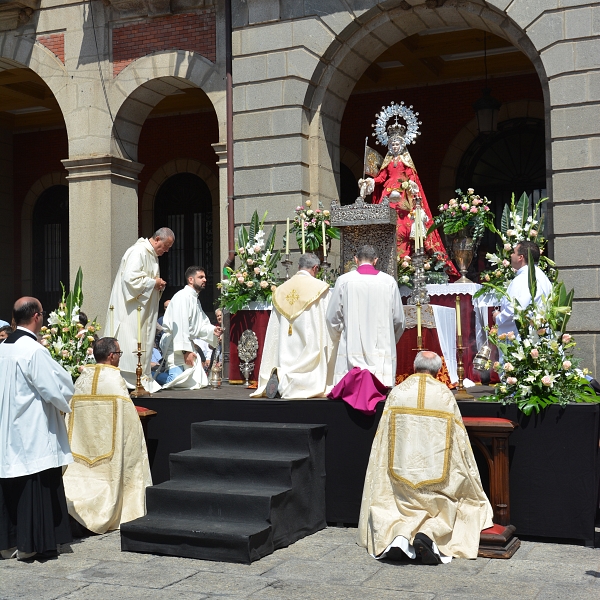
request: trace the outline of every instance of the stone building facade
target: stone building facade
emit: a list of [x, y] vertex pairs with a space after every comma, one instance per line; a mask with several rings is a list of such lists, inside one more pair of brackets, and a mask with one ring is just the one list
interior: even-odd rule
[[[236, 224], [248, 222], [253, 210], [269, 210], [268, 221], [281, 224], [308, 198], [327, 204], [340, 197], [345, 182], [361, 175], [361, 139], [368, 135], [374, 112], [391, 99], [425, 107], [422, 136], [412, 153], [432, 206], [451, 196], [467, 153], [477, 139], [476, 122], [469, 106], [480, 93], [482, 76], [473, 70], [442, 77], [459, 54], [468, 63], [470, 52], [442, 48], [451, 33], [467, 44], [469, 32], [486, 32], [504, 62], [504, 71], [489, 78], [494, 92], [503, 102], [499, 120], [520, 127], [543, 127], [543, 182], [535, 184], [549, 195], [547, 229], [552, 253], [568, 286], [577, 289], [571, 325], [588, 364], [596, 369], [600, 360], [595, 316], [600, 297], [600, 208], [600, 7], [575, 0], [231, 0], [233, 65], [233, 146]], [[168, 208], [195, 180], [206, 204], [198, 221], [205, 244], [189, 251], [208, 261], [214, 283], [227, 256], [226, 95], [226, 0], [94, 0], [84, 3], [61, 0], [17, 0], [0, 2], [0, 214], [5, 227], [0, 273], [5, 284], [0, 292], [0, 317], [8, 315], [13, 299], [56, 279], [58, 246], [67, 247], [70, 278], [83, 267], [86, 312], [102, 317], [120, 257], [129, 245], [158, 226], [157, 215], [178, 222]], [[68, 188], [68, 223], [53, 253], [39, 243], [54, 230], [37, 228], [40, 197]], [[393, 68], [408, 68], [412, 83], [403, 84], [388, 75]], [[434, 59], [423, 58], [426, 39], [441, 43]]]

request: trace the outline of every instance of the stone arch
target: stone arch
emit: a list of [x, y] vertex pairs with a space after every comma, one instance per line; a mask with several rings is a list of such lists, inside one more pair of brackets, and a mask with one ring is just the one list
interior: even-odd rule
[[349, 149], [341, 145], [340, 150], [340, 162], [345, 164], [352, 172], [354, 176], [358, 179], [363, 176], [364, 160], [355, 153]]
[[[304, 100], [310, 117], [309, 133], [315, 154], [311, 157], [311, 193], [330, 199], [336, 198], [339, 184], [339, 144], [341, 121], [347, 101], [357, 82], [368, 67], [388, 48], [405, 38], [425, 30], [459, 26], [485, 30], [505, 39], [524, 53], [534, 65], [541, 83], [545, 105], [549, 107], [548, 79], [540, 54], [525, 32], [506, 14], [488, 6], [471, 1], [447, 3], [439, 7], [429, 8], [425, 2], [418, 0], [419, 4], [406, 9], [407, 2], [388, 10], [374, 7], [362, 15], [360, 28], [354, 21], [341, 31], [323, 54], [323, 58], [316, 67]], [[546, 119], [547, 166], [550, 166], [549, 119]], [[318, 186], [312, 184], [318, 178]], [[551, 184], [548, 180], [548, 190]]]
[[[449, 146], [442, 163], [439, 181], [439, 196], [440, 200], [453, 197], [456, 185], [456, 174], [464, 153], [478, 136], [477, 121], [475, 117], [461, 129]], [[544, 106], [540, 101], [523, 100], [502, 104], [498, 118], [498, 122], [520, 117], [530, 117], [544, 119]]]
[[111, 140], [110, 154], [131, 160], [137, 160], [137, 147], [140, 133], [146, 119], [152, 110], [163, 98], [185, 88], [196, 87], [201, 89], [206, 93], [212, 104], [217, 116], [219, 131], [219, 140], [224, 141], [226, 133], [224, 74], [220, 72], [213, 63], [197, 52], [175, 51], [159, 52], [136, 59], [118, 74], [111, 87], [110, 103], [115, 117]]
[[171, 176], [180, 173], [189, 173], [194, 174], [201, 178], [207, 185], [211, 194], [213, 214], [219, 215], [219, 180], [217, 175], [206, 165], [196, 160], [183, 158], [171, 160], [156, 171], [146, 185], [141, 202], [141, 233], [145, 236], [150, 236], [154, 231], [156, 224], [154, 224], [154, 207], [156, 195], [161, 185]]
[[37, 200], [45, 190], [56, 185], [63, 185], [68, 186], [67, 175], [66, 171], [54, 171], [43, 176], [34, 183], [25, 196], [22, 206], [21, 215], [21, 295], [31, 295], [32, 291], [32, 272], [33, 258], [32, 249], [33, 245], [32, 234], [32, 221], [33, 213]]

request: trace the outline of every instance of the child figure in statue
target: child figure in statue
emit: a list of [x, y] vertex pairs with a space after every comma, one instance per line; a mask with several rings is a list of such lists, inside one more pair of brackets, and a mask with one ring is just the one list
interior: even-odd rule
[[[372, 203], [379, 204], [387, 197], [391, 208], [395, 209], [398, 215], [397, 228], [397, 252], [399, 261], [412, 253], [411, 244], [411, 228], [414, 232], [414, 214], [415, 204], [414, 199], [415, 183], [422, 201], [421, 205], [427, 216], [427, 229], [434, 221], [413, 161], [408, 151], [405, 139], [406, 128], [397, 121], [387, 128], [387, 139], [388, 151], [382, 163], [379, 173], [375, 178], [359, 179], [359, 187], [365, 187], [367, 193], [373, 193]], [[425, 249], [428, 253], [441, 252], [445, 258], [447, 266], [447, 272], [450, 277], [459, 276], [458, 272], [448, 257], [438, 231], [434, 231], [425, 238]]]

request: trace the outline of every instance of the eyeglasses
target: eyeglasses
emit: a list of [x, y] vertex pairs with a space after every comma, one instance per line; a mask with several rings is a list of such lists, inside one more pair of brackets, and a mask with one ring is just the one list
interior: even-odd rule
[[123, 351], [118, 351], [120, 352], [111, 352], [110, 354], [114, 355], [118, 355], [120, 358], [123, 354]]
[[43, 310], [41, 311], [39, 311], [35, 314], [39, 314], [42, 315], [43, 318], [46, 318], [48, 314], [47, 311]]

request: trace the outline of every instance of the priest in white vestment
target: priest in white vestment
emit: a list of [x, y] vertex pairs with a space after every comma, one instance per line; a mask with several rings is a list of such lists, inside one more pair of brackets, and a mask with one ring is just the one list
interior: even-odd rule
[[136, 388], [136, 379], [138, 331], [138, 307], [140, 307], [142, 358], [142, 384], [147, 391], [154, 392], [161, 388], [151, 379], [151, 361], [156, 329], [160, 296], [167, 283], [160, 278], [158, 258], [170, 249], [174, 241], [174, 233], [167, 227], [157, 230], [150, 239], [141, 238], [125, 252], [113, 284], [107, 314], [104, 325], [104, 335], [117, 338], [123, 351], [121, 366], [121, 373], [130, 388]]
[[[299, 272], [277, 288], [273, 295], [274, 308], [271, 313], [266, 333], [257, 390], [251, 397], [275, 396], [275, 390], [283, 399], [298, 399], [318, 397], [325, 397], [332, 387], [333, 374], [331, 357], [334, 353], [334, 346], [328, 330], [325, 317], [329, 298], [329, 284], [315, 278], [320, 265], [319, 257], [311, 253], [304, 253], [299, 260]], [[272, 393], [266, 386], [272, 376], [276, 377], [278, 387], [273, 386]]]
[[365, 245], [359, 249], [354, 259], [359, 268], [339, 277], [329, 302], [326, 316], [332, 339], [339, 342], [335, 364], [333, 384], [337, 384], [353, 367], [370, 370], [386, 387], [392, 387], [395, 383], [396, 367], [396, 345], [404, 330], [405, 318], [397, 282], [389, 275], [374, 269], [378, 259], [378, 252], [373, 246]]
[[206, 340], [213, 348], [218, 345], [222, 330], [220, 326], [214, 326], [203, 311], [198, 296], [206, 285], [206, 276], [203, 267], [191, 266], [185, 271], [186, 286], [174, 295], [166, 310], [163, 321], [163, 334], [160, 345], [163, 356], [163, 364], [161, 372], [156, 375], [156, 382], [162, 385], [164, 389], [172, 388], [199, 389], [208, 385], [208, 379], [201, 358], [194, 348], [194, 339]]
[[492, 508], [484, 492], [466, 430], [454, 396], [446, 386], [435, 379], [441, 365], [441, 358], [433, 352], [423, 351], [418, 354], [414, 364], [415, 373], [393, 389], [388, 397], [372, 447], [364, 487], [360, 514], [358, 543], [376, 557], [393, 556], [399, 549], [412, 559], [419, 555], [425, 564], [449, 563], [450, 557], [477, 558], [481, 530], [492, 526]]
[[105, 337], [94, 343], [94, 354], [97, 364], [85, 365], [75, 385], [75, 393], [70, 403], [72, 413], [67, 418], [68, 437], [75, 462], [69, 465], [63, 477], [68, 510], [71, 517], [90, 531], [99, 534], [120, 528], [121, 524], [146, 515], [145, 491], [152, 483], [147, 450], [142, 427], [137, 410], [129, 395], [127, 386], [120, 373], [119, 362], [122, 353], [115, 338]]
[[534, 262], [537, 285], [535, 302], [539, 303], [543, 297], [548, 298], [552, 291], [552, 285], [545, 273], [537, 266], [540, 256], [540, 248], [532, 241], [523, 241], [516, 245], [511, 256], [511, 267], [516, 270], [516, 275], [507, 288], [508, 298], [503, 296], [500, 306], [500, 310], [494, 313], [495, 320], [499, 334], [512, 332], [519, 338], [518, 330], [514, 318], [514, 307], [526, 308], [531, 302], [531, 294], [529, 289], [528, 264], [529, 253]]
[[44, 312], [39, 300], [26, 296], [16, 301], [12, 311], [17, 328], [0, 346], [0, 555], [4, 558], [30, 559], [37, 554], [50, 553], [56, 554], [58, 545], [68, 543], [72, 540], [62, 479], [62, 468], [73, 461], [69, 446], [65, 424], [61, 412], [70, 413], [69, 401], [73, 393], [72, 377], [62, 366], [53, 360], [48, 350], [38, 342], [37, 336], [43, 324]]

